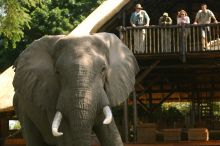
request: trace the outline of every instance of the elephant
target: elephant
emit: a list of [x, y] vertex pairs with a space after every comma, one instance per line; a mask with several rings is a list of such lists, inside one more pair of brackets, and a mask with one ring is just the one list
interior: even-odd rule
[[21, 124], [23, 134], [27, 146], [91, 146], [91, 134], [94, 132], [102, 146], [123, 146], [122, 140], [113, 118], [111, 107], [119, 105], [124, 102], [132, 91], [134, 91], [135, 77], [139, 70], [138, 64], [136, 58], [128, 48], [115, 34], [103, 32], [101, 33], [87, 34], [82, 36], [60, 35], [48, 35], [34, 41], [19, 55], [14, 64], [15, 75], [13, 81], [15, 92], [13, 99], [13, 105], [16, 113]]

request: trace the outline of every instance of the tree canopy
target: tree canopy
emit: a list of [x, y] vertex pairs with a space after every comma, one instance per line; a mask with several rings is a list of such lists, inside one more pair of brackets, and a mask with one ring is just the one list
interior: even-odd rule
[[46, 35], [68, 34], [70, 32], [80, 23], [96, 8], [105, 0], [61, 0], [63, 1], [57, 0], [0, 0], [0, 71], [4, 70], [7, 67], [13, 63], [15, 59], [22, 50], [29, 44], [34, 40]]
[[18, 2], [17, 0], [0, 0], [0, 36], [6, 38], [10, 40], [14, 43], [20, 41], [24, 34], [22, 30], [23, 30], [24, 27], [26, 27], [30, 28], [29, 23], [31, 19], [28, 13], [28, 9], [26, 7], [34, 6], [35, 5], [35, 1], [34, 0], [30, 0], [22, 1]]

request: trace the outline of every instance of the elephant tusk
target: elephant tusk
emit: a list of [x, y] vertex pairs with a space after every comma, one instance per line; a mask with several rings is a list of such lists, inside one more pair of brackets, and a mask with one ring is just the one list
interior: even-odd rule
[[59, 127], [62, 119], [62, 113], [58, 111], [57, 111], [54, 118], [52, 125], [52, 132], [53, 136], [57, 137], [63, 135], [63, 133], [62, 132], [58, 132]]
[[103, 122], [103, 124], [110, 124], [112, 120], [112, 114], [111, 110], [109, 106], [106, 106], [103, 108], [103, 112], [105, 116], [105, 118]]

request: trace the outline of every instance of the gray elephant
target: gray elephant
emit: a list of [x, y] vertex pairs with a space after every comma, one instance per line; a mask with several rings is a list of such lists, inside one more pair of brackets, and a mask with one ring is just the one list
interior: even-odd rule
[[139, 69], [135, 58], [132, 53], [121, 41], [118, 37], [113, 34], [107, 33], [96, 33], [98, 34], [79, 36], [47, 36], [35, 41], [26, 49], [21, 53], [15, 63], [15, 75], [13, 83], [15, 90], [13, 105], [21, 123], [23, 133], [27, 146], [90, 146], [92, 130], [96, 134], [102, 146], [123, 146], [122, 141], [113, 119], [110, 107], [118, 105], [124, 101], [134, 89], [135, 76]]

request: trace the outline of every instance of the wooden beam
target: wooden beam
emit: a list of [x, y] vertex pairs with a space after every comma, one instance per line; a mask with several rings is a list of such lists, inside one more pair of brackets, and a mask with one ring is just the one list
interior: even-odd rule
[[136, 86], [140, 88], [140, 89], [144, 91], [145, 89], [143, 86], [143, 84], [142, 86], [139, 82]]
[[[160, 90], [150, 90], [152, 91], [147, 90], [139, 92], [137, 92], [139, 96], [141, 96], [145, 94], [146, 93], [162, 93], [160, 94], [164, 93], [168, 93], [173, 91], [171, 90], [165, 90], [167, 89], [162, 90], [158, 89]], [[199, 91], [203, 92], [208, 91], [220, 91], [220, 88], [214, 87], [216, 88], [210, 88], [212, 87], [208, 88], [202, 88], [200, 89], [194, 88], [189, 91]], [[175, 89], [175, 92], [188, 92], [189, 90], [190, 89], [180, 88], [179, 89]]]
[[163, 98], [159, 103], [152, 108], [152, 110], [154, 110], [159, 107], [160, 107], [161, 103], [162, 105], [164, 101], [165, 102], [175, 91], [175, 89], [172, 90], [174, 91], [172, 91], [164, 97]]
[[160, 62], [160, 60], [158, 60], [154, 62], [149, 68], [145, 69], [143, 73], [139, 75], [136, 79], [136, 84], [137, 84], [143, 80], [152, 70], [156, 68], [156, 67]]
[[139, 99], [137, 99], [137, 101], [141, 107], [143, 110], [144, 108], [144, 111], [148, 113], [150, 110], [148, 107], [146, 107], [144, 103]]
[[[180, 69], [184, 68], [185, 69], [193, 69], [197, 68], [195, 69], [202, 68], [200, 69], [207, 68], [209, 69], [212, 68], [210, 69], [215, 68], [220, 68], [220, 65], [216, 64], [196, 64], [194, 65], [190, 64], [192, 65], [188, 64], [178, 64], [176, 65], [161, 65], [159, 66], [158, 64], [157, 68], [160, 69], [171, 69], [175, 68]], [[149, 67], [147, 66], [141, 66], [140, 69], [146, 69]]]

